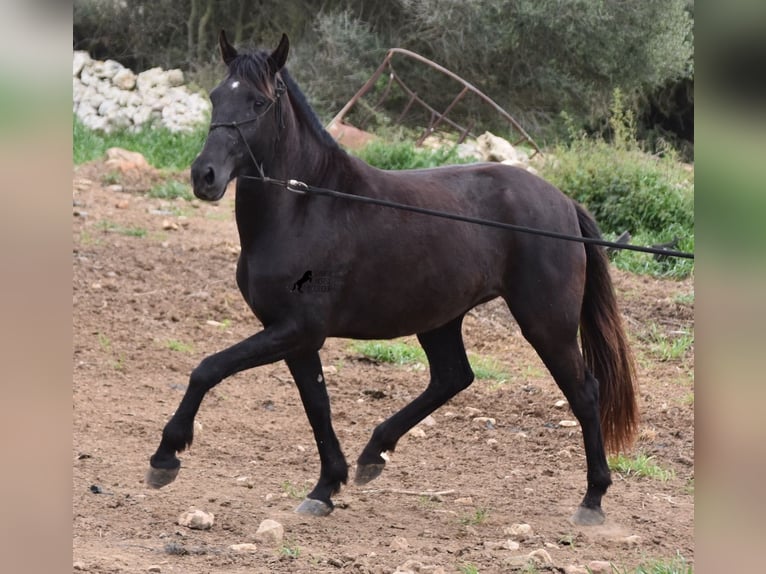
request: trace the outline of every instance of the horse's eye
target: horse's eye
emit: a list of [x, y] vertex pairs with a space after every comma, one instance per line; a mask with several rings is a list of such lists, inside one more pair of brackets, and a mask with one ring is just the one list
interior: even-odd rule
[[259, 109], [265, 105], [265, 100], [261, 98], [256, 98], [253, 102], [253, 106], [255, 109]]

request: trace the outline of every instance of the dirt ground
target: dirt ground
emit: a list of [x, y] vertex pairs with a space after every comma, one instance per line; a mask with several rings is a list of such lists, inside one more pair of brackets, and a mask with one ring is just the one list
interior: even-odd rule
[[[201, 405], [194, 447], [181, 455], [182, 469], [176, 482], [160, 490], [146, 489], [142, 480], [164, 424], [182, 397], [189, 373], [203, 357], [256, 332], [260, 327], [239, 295], [233, 278], [239, 248], [233, 217], [233, 189], [217, 204], [148, 198], [146, 191], [160, 177], [146, 172], [119, 174], [100, 161], [75, 168], [73, 179], [73, 571], [98, 573], [145, 572], [209, 573], [216, 572], [444, 572], [565, 572], [597, 560], [612, 562], [621, 572], [656, 559], [668, 562], [680, 555], [694, 564], [694, 346], [674, 357], [664, 358], [661, 350], [693, 329], [693, 281], [658, 280], [613, 270], [617, 291], [637, 357], [640, 379], [641, 435], [630, 457], [641, 452], [672, 475], [664, 480], [615, 472], [603, 506], [608, 520], [600, 527], [577, 527], [568, 522], [585, 490], [585, 459], [579, 427], [562, 427], [559, 422], [573, 417], [567, 406], [555, 406], [563, 397], [503, 305], [495, 300], [471, 312], [465, 320], [464, 334], [469, 353], [494, 358], [506, 373], [502, 380], [480, 380], [436, 412], [420, 434], [404, 436], [381, 477], [362, 488], [348, 484], [335, 499], [337, 508], [328, 518], [308, 518], [292, 511], [318, 476], [319, 461], [309, 427], [286, 367], [280, 363], [235, 375], [212, 390]], [[410, 401], [426, 386], [427, 374], [421, 365], [383, 365], [363, 358], [348, 340], [328, 340], [321, 353], [332, 403], [335, 429], [352, 466], [375, 425]], [[215, 514], [211, 530], [193, 530], [177, 525], [178, 516], [193, 507]], [[284, 524], [284, 541], [276, 546], [255, 541], [255, 532], [267, 517]], [[256, 543], [255, 551], [234, 551], [231, 544]], [[513, 524], [530, 524], [532, 533], [514, 534]], [[494, 426], [473, 421], [478, 416], [495, 418]]]

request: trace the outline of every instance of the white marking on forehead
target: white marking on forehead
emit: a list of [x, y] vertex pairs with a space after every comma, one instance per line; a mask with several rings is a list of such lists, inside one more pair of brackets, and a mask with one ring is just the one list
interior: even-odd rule
[[233, 90], [238, 88], [240, 84], [240, 82], [236, 80], [231, 82], [230, 87]]

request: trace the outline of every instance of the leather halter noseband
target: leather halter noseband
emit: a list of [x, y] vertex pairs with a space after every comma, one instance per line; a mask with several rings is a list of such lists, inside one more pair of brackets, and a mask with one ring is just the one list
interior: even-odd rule
[[281, 105], [281, 97], [286, 91], [286, 86], [283, 80], [277, 76], [275, 79], [275, 98], [271, 99], [265, 110], [261, 113], [253, 117], [244, 120], [227, 122], [211, 122], [209, 128], [209, 132], [216, 128], [222, 127], [235, 128], [239, 134], [255, 166], [263, 177], [265, 177], [262, 167], [256, 159], [247, 141], [241, 128], [242, 125], [255, 122], [260, 119], [268, 113], [273, 106], [276, 110], [276, 116], [278, 128], [277, 135], [277, 141], [279, 138], [279, 133], [284, 126], [284, 122]]

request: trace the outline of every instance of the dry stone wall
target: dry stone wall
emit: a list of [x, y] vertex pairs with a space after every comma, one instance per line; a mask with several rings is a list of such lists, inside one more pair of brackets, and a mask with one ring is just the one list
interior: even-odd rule
[[136, 74], [115, 60], [93, 60], [88, 53], [83, 51], [73, 51], [73, 111], [88, 128], [110, 132], [116, 129], [135, 129], [150, 125], [163, 126], [174, 132], [192, 130], [208, 120], [210, 112], [210, 101], [201, 94], [190, 90], [186, 87], [183, 72], [179, 69], [164, 70], [158, 67]]

